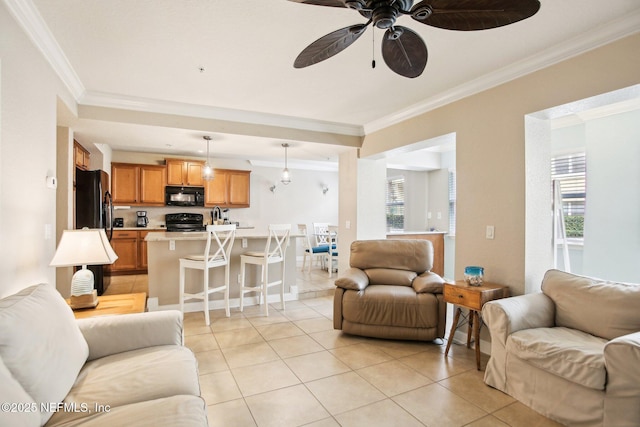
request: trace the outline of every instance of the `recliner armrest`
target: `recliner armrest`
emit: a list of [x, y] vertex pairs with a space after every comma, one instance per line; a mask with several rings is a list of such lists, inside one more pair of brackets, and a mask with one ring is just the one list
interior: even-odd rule
[[435, 294], [439, 293], [443, 293], [443, 286], [445, 282], [443, 278], [437, 274], [429, 271], [423, 273], [414, 279], [412, 283], [412, 286], [416, 293], [431, 293]]
[[532, 328], [553, 327], [555, 323], [555, 306], [552, 300], [542, 293], [530, 294], [496, 300], [488, 302], [483, 306], [482, 314], [483, 320], [490, 331], [492, 340], [497, 339], [504, 345], [507, 339], [510, 334], [520, 330]]
[[89, 350], [88, 361], [113, 354], [154, 346], [165, 345], [183, 345], [183, 321], [182, 312], [175, 310], [97, 317], [77, 320], [79, 328], [88, 344]]
[[335, 281], [335, 286], [345, 289], [358, 291], [363, 290], [369, 285], [369, 279], [366, 273], [362, 269], [352, 267], [345, 271], [343, 275]]

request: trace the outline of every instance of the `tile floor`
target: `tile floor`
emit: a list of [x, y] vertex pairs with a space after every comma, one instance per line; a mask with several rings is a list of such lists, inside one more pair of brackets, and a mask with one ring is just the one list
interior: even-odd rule
[[[230, 319], [224, 316], [224, 310], [211, 310], [211, 325], [206, 327], [202, 312], [185, 314], [185, 344], [193, 350], [198, 361], [202, 394], [208, 404], [209, 426], [439, 426], [541, 426], [554, 426], [558, 424], [540, 415], [508, 396], [485, 385], [482, 380], [483, 374], [475, 369], [475, 352], [455, 343], [448, 357], [444, 356], [445, 346], [428, 343], [371, 339], [347, 335], [333, 329], [332, 318], [332, 296], [326, 284], [333, 286], [326, 273], [316, 268], [309, 273], [299, 270], [297, 284], [306, 298], [286, 303], [286, 310], [282, 310], [279, 303], [270, 305], [270, 317], [264, 317], [258, 306], [248, 307], [242, 313], [232, 307]], [[129, 292], [145, 288], [145, 276], [121, 276], [108, 288], [111, 293], [118, 291]]]

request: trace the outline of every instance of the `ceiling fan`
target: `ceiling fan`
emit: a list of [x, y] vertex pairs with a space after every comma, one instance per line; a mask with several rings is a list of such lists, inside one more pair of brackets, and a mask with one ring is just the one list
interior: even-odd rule
[[417, 33], [407, 27], [395, 25], [396, 19], [402, 15], [408, 15], [416, 21], [431, 26], [449, 30], [468, 31], [489, 29], [511, 24], [533, 16], [540, 9], [540, 2], [536, 0], [424, 0], [415, 5], [413, 0], [288, 0], [299, 3], [323, 6], [349, 8], [358, 11], [369, 22], [354, 25], [337, 30], [322, 37], [308, 46], [299, 54], [294, 63], [294, 68], [303, 68], [330, 58], [353, 44], [365, 31], [371, 22], [378, 28], [386, 30], [382, 42], [382, 56], [388, 67], [397, 74], [410, 78], [415, 78], [422, 74], [427, 62], [428, 53], [425, 43]]

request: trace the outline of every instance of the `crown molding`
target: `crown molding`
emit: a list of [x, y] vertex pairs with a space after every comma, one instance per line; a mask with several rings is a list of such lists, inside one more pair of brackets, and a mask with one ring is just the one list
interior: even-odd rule
[[364, 131], [362, 126], [294, 117], [289, 116], [232, 109], [144, 98], [97, 92], [86, 92], [77, 100], [80, 105], [165, 114], [221, 120], [303, 130], [310, 131], [332, 133], [359, 137], [364, 136]]
[[61, 48], [53, 36], [36, 7], [31, 0], [3, 0], [8, 9], [15, 20], [45, 57], [45, 58], [76, 100], [80, 98], [85, 91], [84, 86], [75, 72]]
[[364, 125], [364, 131], [366, 135], [420, 115], [472, 95], [492, 88], [532, 73], [633, 34], [640, 32], [640, 10], [621, 18], [610, 22], [606, 25], [599, 27], [542, 52], [491, 73], [485, 75], [406, 108], [368, 123]]

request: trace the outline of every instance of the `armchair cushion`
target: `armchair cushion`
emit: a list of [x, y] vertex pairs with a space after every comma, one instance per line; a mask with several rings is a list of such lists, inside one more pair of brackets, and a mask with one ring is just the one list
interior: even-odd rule
[[507, 342], [507, 351], [535, 366], [577, 384], [596, 390], [605, 390], [606, 372], [603, 351], [607, 340], [573, 329], [558, 327], [553, 328], [543, 328], [525, 329], [511, 334]]
[[433, 263], [433, 247], [428, 240], [362, 240], [352, 242], [350, 249], [350, 266], [364, 270], [372, 268], [385, 268], [414, 271], [420, 273], [431, 270]]
[[[88, 354], [88, 346], [77, 326], [71, 309], [60, 295], [56, 289], [49, 285], [41, 284], [25, 288], [16, 294], [0, 300], [0, 357], [13, 377], [17, 380], [36, 403], [45, 402], [61, 402], [71, 388], [78, 373], [86, 361]], [[41, 421], [43, 425], [51, 416], [52, 412], [41, 412]]]
[[25, 427], [36, 427], [40, 426], [40, 418], [39, 407], [14, 378], [0, 359], [0, 403], [10, 403], [23, 405], [20, 411], [4, 410], [0, 411], [0, 426]]
[[390, 269], [388, 268], [371, 268], [364, 271], [369, 279], [369, 283], [373, 285], [386, 285], [407, 286], [411, 286], [413, 281], [418, 276], [414, 271]]
[[412, 285], [413, 289], [418, 293], [442, 293], [443, 291], [444, 279], [438, 275], [432, 272], [424, 272], [413, 280]]
[[361, 270], [357, 268], [349, 268], [340, 278], [335, 281], [336, 286], [344, 289], [353, 290], [359, 291], [365, 289], [369, 283], [369, 279], [367, 275]]
[[[631, 284], [617, 283], [576, 275], [556, 270], [550, 270], [545, 275], [542, 285], [542, 291], [555, 302], [555, 321], [556, 325], [580, 330], [610, 340], [617, 337], [640, 331], [640, 317], [637, 312], [640, 305], [640, 286]], [[607, 304], [598, 304], [599, 301], [607, 301]], [[597, 310], [593, 307], [597, 304]]]

